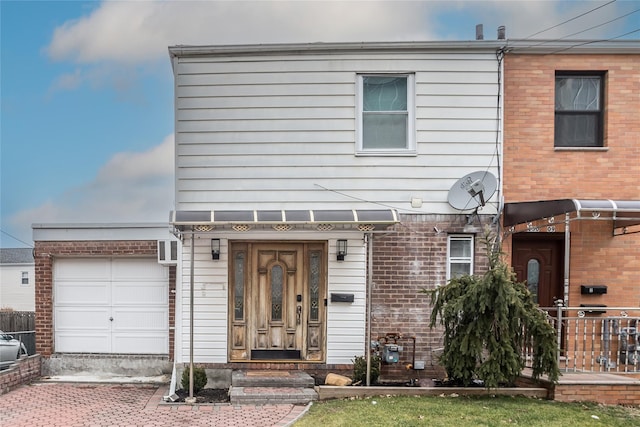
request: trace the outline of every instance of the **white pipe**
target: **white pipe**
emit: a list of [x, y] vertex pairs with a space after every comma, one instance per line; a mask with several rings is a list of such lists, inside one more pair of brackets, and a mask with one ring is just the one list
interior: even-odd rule
[[178, 400], [178, 396], [175, 394], [177, 377], [176, 374], [176, 363], [174, 360], [171, 379], [170, 383], [169, 392], [167, 396], [163, 396], [163, 399], [165, 402], [170, 401], [174, 402]]

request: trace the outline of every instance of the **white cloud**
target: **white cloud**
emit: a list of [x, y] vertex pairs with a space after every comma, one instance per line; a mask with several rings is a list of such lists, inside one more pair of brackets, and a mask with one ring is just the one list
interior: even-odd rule
[[83, 79], [82, 72], [81, 68], [77, 68], [71, 73], [67, 73], [62, 75], [58, 77], [52, 86], [50, 91], [66, 90], [70, 90], [75, 89], [81, 85]]
[[16, 213], [9, 220], [12, 229], [18, 230], [19, 235], [30, 235], [29, 229], [33, 223], [58, 223], [133, 222], [167, 222], [174, 197], [174, 135], [169, 135], [160, 144], [144, 152], [123, 152], [115, 154], [100, 170], [90, 183], [70, 189], [57, 199], [48, 201], [40, 206]]
[[125, 64], [136, 64], [168, 58], [167, 46], [182, 44], [224, 44], [298, 42], [421, 40], [434, 38], [425, 24], [431, 9], [441, 2], [347, 1], [155, 1], [104, 2], [88, 15], [66, 23], [55, 30], [52, 40], [46, 51], [53, 60], [70, 60], [80, 63], [96, 63], [104, 61], [113, 61]]
[[[98, 65], [111, 62], [123, 65], [139, 65], [168, 59], [167, 46], [183, 44], [250, 44], [291, 42], [386, 41], [403, 40], [474, 39], [475, 24], [483, 23], [485, 27], [485, 39], [495, 39], [497, 26], [506, 25], [508, 38], [523, 38], [594, 8], [605, 2], [549, 1], [339, 1], [172, 1], [150, 0], [104, 2], [87, 15], [64, 24], [56, 29], [46, 51], [53, 60], [69, 60], [77, 63]], [[617, 2], [552, 30], [540, 34], [537, 38], [557, 38], [604, 22], [630, 10], [629, 2]], [[614, 23], [590, 32], [581, 34], [579, 38], [598, 38], [616, 31], [619, 24]]]
[[98, 173], [94, 183], [99, 188], [111, 185], [117, 185], [129, 183], [139, 183], [164, 177], [173, 176], [174, 165], [173, 161], [174, 149], [174, 136], [172, 135], [166, 137], [162, 143], [145, 152], [124, 152], [116, 153]]

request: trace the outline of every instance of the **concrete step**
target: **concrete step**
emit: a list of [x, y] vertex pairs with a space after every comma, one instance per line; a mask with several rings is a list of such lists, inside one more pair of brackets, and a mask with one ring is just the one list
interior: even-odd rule
[[244, 404], [264, 405], [267, 404], [306, 404], [312, 401], [318, 401], [318, 394], [313, 388], [301, 387], [238, 387], [232, 386], [230, 390], [230, 402], [237, 405]]
[[255, 387], [298, 388], [313, 388], [315, 384], [314, 379], [309, 375], [302, 371], [283, 371], [273, 370], [269, 371], [259, 370], [254, 371], [234, 371], [232, 374], [232, 387]]

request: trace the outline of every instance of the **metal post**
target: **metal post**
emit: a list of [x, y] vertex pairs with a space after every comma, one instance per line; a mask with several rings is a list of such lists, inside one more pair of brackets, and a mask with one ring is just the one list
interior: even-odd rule
[[193, 358], [194, 346], [194, 290], [194, 268], [195, 260], [194, 258], [195, 234], [192, 228], [190, 255], [190, 328], [189, 339], [190, 353], [189, 370], [190, 368], [189, 377], [189, 400], [194, 401], [193, 391], [194, 393], [194, 362]]
[[372, 285], [372, 266], [373, 236], [372, 232], [365, 235], [365, 240], [367, 244], [367, 318], [367, 330], [365, 343], [367, 350], [366, 386], [371, 386], [371, 329]]
[[563, 302], [561, 299], [556, 300], [557, 310], [557, 347], [558, 351], [557, 358], [558, 367], [560, 367], [560, 361], [562, 345], [562, 332]]
[[570, 214], [565, 214], [564, 249], [565, 254], [564, 255], [564, 302], [565, 306], [569, 307], [569, 295], [570, 255]]

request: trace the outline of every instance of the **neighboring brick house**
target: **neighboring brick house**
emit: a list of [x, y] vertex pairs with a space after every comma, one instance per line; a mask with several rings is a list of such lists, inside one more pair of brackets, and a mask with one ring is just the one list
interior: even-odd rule
[[[527, 281], [543, 307], [553, 306], [555, 300], [564, 300], [564, 305], [576, 309], [564, 314], [570, 317], [583, 316], [602, 320], [621, 315], [617, 308], [624, 308], [630, 319], [640, 317], [640, 159], [640, 41], [618, 41], [594, 43], [560, 42], [538, 43], [509, 41], [509, 52], [504, 59], [504, 163], [503, 181], [505, 238], [504, 247], [520, 279]], [[564, 330], [564, 348], [574, 347], [575, 331], [572, 325]], [[598, 326], [594, 334], [608, 333], [607, 326]], [[635, 328], [635, 320], [620, 323]], [[600, 347], [591, 350], [599, 355]], [[612, 328], [614, 335], [621, 330]]]

